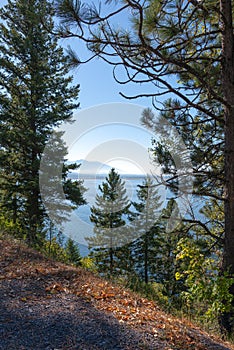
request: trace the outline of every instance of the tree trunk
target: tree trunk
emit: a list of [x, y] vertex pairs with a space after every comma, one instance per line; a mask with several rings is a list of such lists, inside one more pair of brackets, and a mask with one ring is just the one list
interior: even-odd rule
[[33, 246], [40, 242], [39, 231], [40, 231], [41, 223], [41, 215], [39, 207], [39, 191], [37, 188], [33, 188], [31, 192], [29, 193], [30, 197], [28, 199], [28, 218], [29, 222], [28, 229], [28, 240], [29, 244]]
[[[222, 273], [228, 272], [230, 277], [234, 276], [234, 42], [232, 18], [232, 4], [231, 0], [220, 0], [220, 7], [222, 15], [222, 55], [223, 53], [222, 62], [222, 82], [224, 98], [226, 102], [225, 111], [225, 228], [224, 247], [222, 269]], [[221, 325], [221, 329], [230, 335], [233, 329], [234, 303], [233, 301], [233, 307], [230, 312], [226, 312], [220, 317]], [[234, 296], [234, 285], [232, 285], [230, 289], [231, 294]]]
[[148, 279], [149, 281], [148, 274], [148, 248], [149, 250], [148, 243], [148, 230], [145, 235], [145, 244], [144, 261], [144, 279], [146, 284], [148, 284]]
[[112, 217], [113, 213], [113, 203], [111, 203], [111, 218], [110, 227], [111, 231], [110, 242], [110, 247], [109, 251], [110, 259], [110, 278], [113, 274], [113, 239], [112, 235], [113, 221]]
[[145, 230], [146, 230], [144, 242], [145, 249], [144, 256], [144, 276], [145, 282], [147, 285], [149, 280], [148, 271], [148, 262], [149, 256], [148, 258], [149, 243], [149, 239], [148, 234], [149, 236], [149, 230], [148, 226], [149, 219], [148, 214], [149, 216], [149, 187], [147, 184], [146, 188], [147, 188], [146, 206], [146, 225]]
[[110, 248], [109, 252], [110, 254], [110, 276], [114, 275], [113, 274], [113, 248]]

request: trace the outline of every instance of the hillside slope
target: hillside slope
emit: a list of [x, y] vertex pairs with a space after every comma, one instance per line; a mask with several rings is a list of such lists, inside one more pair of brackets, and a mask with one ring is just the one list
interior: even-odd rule
[[61, 350], [65, 349], [96, 350], [130, 350], [147, 349], [174, 350], [178, 349], [217, 350], [234, 349], [230, 343], [224, 343], [202, 331], [190, 323], [177, 319], [161, 311], [155, 303], [125, 289], [115, 285], [80, 268], [75, 268], [47, 259], [37, 252], [14, 240], [7, 238], [0, 238], [0, 340], [0, 350], [21, 350]]

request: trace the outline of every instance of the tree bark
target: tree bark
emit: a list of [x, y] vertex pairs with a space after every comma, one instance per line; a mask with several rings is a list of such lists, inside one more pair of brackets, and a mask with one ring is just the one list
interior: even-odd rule
[[[222, 269], [222, 273], [228, 272], [230, 277], [234, 276], [234, 41], [233, 30], [232, 7], [232, 0], [220, 0], [220, 4], [222, 25], [222, 76], [223, 96], [226, 102], [224, 113], [225, 121], [225, 228], [224, 247]], [[233, 331], [234, 301], [232, 310], [221, 315], [221, 328], [230, 335]], [[230, 289], [231, 294], [234, 296], [234, 285], [232, 285]]]
[[149, 234], [148, 229], [145, 235], [145, 244], [144, 261], [144, 279], [146, 284], [148, 284], [149, 279], [148, 274], [148, 248], [149, 250], [148, 235]]

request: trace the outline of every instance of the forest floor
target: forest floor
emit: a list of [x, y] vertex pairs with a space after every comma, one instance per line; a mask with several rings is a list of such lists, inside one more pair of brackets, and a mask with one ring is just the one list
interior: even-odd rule
[[234, 349], [234, 346], [206, 333], [188, 321], [178, 319], [164, 312], [154, 303], [134, 293], [97, 276], [81, 268], [76, 268], [45, 258], [39, 253], [14, 240], [6, 238], [0, 238], [0, 245], [0, 350], [63, 350], [67, 349], [94, 350], [136, 350], [141, 349], [180, 350], [219, 350]]

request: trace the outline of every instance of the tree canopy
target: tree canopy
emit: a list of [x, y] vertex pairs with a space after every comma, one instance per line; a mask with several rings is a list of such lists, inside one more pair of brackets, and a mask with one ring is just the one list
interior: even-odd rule
[[99, 192], [96, 196], [96, 200], [95, 204], [91, 209], [90, 221], [94, 223], [94, 236], [89, 238], [88, 240], [90, 248], [93, 249], [93, 254], [96, 258], [100, 271], [109, 271], [110, 276], [118, 270], [118, 258], [116, 255], [116, 248], [123, 246], [126, 240], [128, 233], [125, 228], [126, 220], [125, 214], [128, 214], [130, 203], [126, 194], [125, 184], [113, 167], [105, 180], [99, 187]]
[[[41, 158], [45, 145], [53, 131], [53, 128], [62, 122], [71, 120], [73, 109], [77, 108], [79, 104], [77, 100], [80, 86], [72, 85], [72, 77], [68, 75], [69, 71], [69, 59], [64, 54], [62, 49], [58, 44], [58, 39], [51, 32], [54, 26], [53, 21], [54, 11], [50, 2], [45, 0], [41, 1], [35, 0], [11, 0], [0, 11], [0, 36], [1, 40], [0, 51], [0, 154], [1, 166], [0, 170], [1, 180], [0, 201], [1, 209], [7, 219], [11, 219], [20, 226], [30, 244], [38, 244], [40, 240], [45, 234], [46, 229], [45, 222], [46, 215], [41, 199], [39, 185], [39, 171]], [[65, 180], [69, 167], [64, 169], [64, 184], [67, 190], [71, 192], [71, 183]], [[74, 202], [82, 204], [82, 193]], [[61, 158], [66, 154], [64, 146]]]

